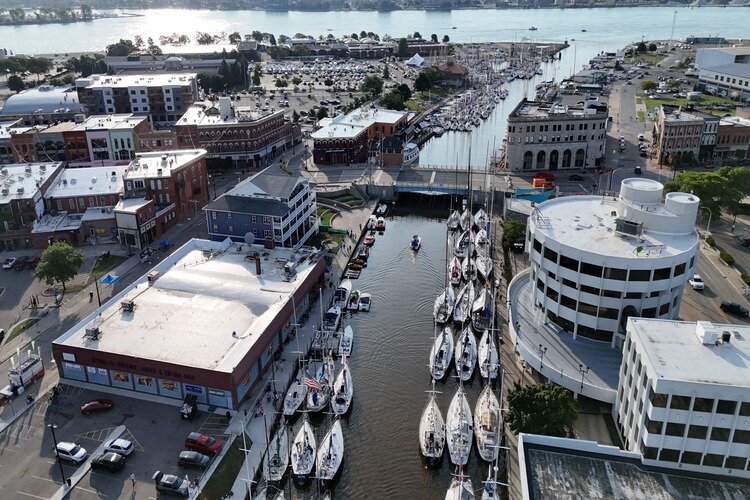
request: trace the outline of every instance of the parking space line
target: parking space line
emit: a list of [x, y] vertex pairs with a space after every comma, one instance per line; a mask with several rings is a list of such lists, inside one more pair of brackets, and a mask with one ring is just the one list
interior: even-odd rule
[[132, 442], [134, 446], [134, 450], [142, 452], [145, 451], [138, 441], [129, 430], [126, 430], [121, 437], [122, 438], [128, 440]]
[[[102, 498], [106, 498], [106, 495], [100, 493], [94, 490], [83, 487], [79, 485], [75, 485], [72, 489], [77, 489], [83, 491], [96, 495]], [[50, 482], [59, 486], [59, 482], [51, 479], [32, 475], [32, 478], [45, 481]]]
[[18, 494], [26, 496], [43, 500], [47, 500], [47, 497], [43, 497], [20, 491], [17, 491]]

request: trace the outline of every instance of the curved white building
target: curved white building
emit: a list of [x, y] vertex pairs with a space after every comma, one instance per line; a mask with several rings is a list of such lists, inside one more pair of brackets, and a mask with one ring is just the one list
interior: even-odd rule
[[699, 240], [695, 225], [700, 199], [692, 194], [669, 193], [662, 204], [663, 185], [653, 180], [632, 177], [622, 182], [619, 197], [615, 199], [592, 196], [573, 196], [554, 199], [540, 204], [529, 217], [527, 235], [527, 250], [530, 256], [533, 305], [542, 311], [546, 320], [573, 334], [573, 338], [583, 337], [611, 343], [611, 347], [622, 347], [628, 317], [677, 318], [684, 285], [693, 273], [699, 248]]

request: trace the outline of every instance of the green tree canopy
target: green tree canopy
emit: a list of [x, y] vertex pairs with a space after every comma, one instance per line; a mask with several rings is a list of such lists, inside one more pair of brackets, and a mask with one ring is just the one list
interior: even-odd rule
[[389, 66], [386, 64], [384, 67], [382, 76], [383, 80], [387, 80], [390, 79], [390, 75]]
[[444, 35], [442, 39], [443, 44], [444, 43], [448, 43], [450, 41], [450, 37], [448, 35]]
[[646, 52], [648, 49], [645, 43], [643, 42], [639, 42], [636, 49], [638, 53]]
[[750, 171], [743, 167], [724, 167], [712, 172], [682, 172], [676, 175], [675, 179], [665, 184], [665, 190], [692, 193], [700, 198], [701, 206], [709, 209], [714, 221], [718, 218], [723, 208], [732, 214], [737, 214], [740, 207], [741, 200], [750, 194]]
[[657, 49], [657, 45], [653, 42], [648, 45], [648, 51], [653, 52], [655, 52]]
[[438, 41], [438, 35], [433, 33], [432, 35], [431, 33], [431, 40], [433, 43], [437, 43]]
[[380, 100], [380, 105], [387, 109], [397, 110], [401, 110], [405, 109], [405, 105], [403, 97], [397, 90], [393, 90], [383, 95]]
[[65, 283], [75, 277], [84, 260], [82, 253], [65, 242], [55, 242], [44, 250], [40, 261], [35, 270], [35, 277], [45, 280], [48, 285], [52, 285], [55, 281], [61, 283], [65, 292]]
[[322, 106], [323, 107], [318, 108], [316, 115], [318, 120], [320, 120], [327, 117], [328, 115], [328, 111], [326, 107]]
[[649, 91], [657, 89], [658, 86], [657, 83], [651, 80], [643, 80], [641, 83], [641, 89], [645, 91]]
[[93, 19], [92, 7], [89, 5], [85, 4], [81, 4], [80, 8], [81, 14], [81, 18], [85, 20], [89, 20]]
[[570, 425], [577, 417], [578, 411], [575, 403], [569, 392], [560, 386], [550, 385], [529, 385], [525, 386], [515, 385], [508, 393], [508, 411], [505, 415], [505, 420], [514, 434], [527, 433], [555, 436], [565, 436], [565, 427]]
[[513, 220], [503, 222], [502, 227], [503, 231], [502, 246], [507, 250], [513, 243], [522, 241], [525, 239], [526, 231], [526, 225], [521, 222]]
[[117, 42], [106, 47], [106, 52], [108, 56], [126, 56], [137, 49], [134, 44], [131, 40], [121, 39]]
[[361, 90], [373, 96], [378, 96], [382, 91], [383, 85], [383, 81], [380, 77], [370, 75], [365, 78], [361, 86]]
[[231, 44], [235, 44], [239, 43], [242, 39], [241, 34], [237, 31], [233, 32], [228, 35], [228, 40]]
[[412, 93], [410, 88], [409, 88], [407, 84], [402, 83], [397, 86], [395, 90], [396, 91], [401, 95], [404, 101], [408, 101], [412, 97]]
[[429, 76], [424, 72], [420, 72], [416, 78], [414, 82], [414, 89], [419, 92], [424, 91], [428, 91], [432, 86]]
[[406, 38], [401, 38], [398, 43], [397, 50], [397, 56], [403, 58], [407, 57], [408, 55], [408, 44]]
[[15, 74], [9, 76], [7, 80], [8, 87], [10, 91], [18, 92], [24, 89], [25, 85], [22, 78]]

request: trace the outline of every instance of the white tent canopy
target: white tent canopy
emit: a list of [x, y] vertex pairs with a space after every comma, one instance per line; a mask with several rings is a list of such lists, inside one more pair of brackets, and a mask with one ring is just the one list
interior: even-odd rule
[[419, 67], [424, 63], [425, 59], [417, 53], [413, 57], [409, 59], [406, 63], [407, 66]]

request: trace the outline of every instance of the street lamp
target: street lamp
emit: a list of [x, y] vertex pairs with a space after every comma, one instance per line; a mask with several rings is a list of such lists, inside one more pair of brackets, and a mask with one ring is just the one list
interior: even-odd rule
[[542, 346], [542, 344], [538, 344], [538, 350], [540, 354], [540, 373], [542, 372], [543, 368], [543, 359], [545, 354], [547, 350], [547, 348]]
[[616, 172], [625, 167], [618, 167], [611, 171], [610, 174], [608, 183], [608, 187], [607, 191], [610, 192], [612, 191], [612, 181], [613, 177]]
[[57, 451], [57, 447], [58, 443], [56, 439], [55, 430], [57, 427], [57, 425], [53, 423], [54, 424], [47, 424], [47, 426], [51, 431], [55, 448], [55, 452], [60, 470], [61, 475], [63, 484], [68, 485], [68, 481], [65, 476], [64, 470], [62, 466], [62, 462]]
[[709, 217], [707, 222], [706, 231], [707, 235], [711, 234], [710, 233], [710, 224], [712, 216], [712, 211], [709, 207], [703, 206], [701, 206], [700, 209], [704, 209], [709, 211]]
[[[583, 394], [582, 393], [585, 374], [589, 372], [590, 368], [586, 365], [584, 369], [584, 365], [579, 363], [578, 369], [581, 374], [581, 380], [579, 393]], [[577, 399], [578, 393], [574, 393], [574, 399]]]

